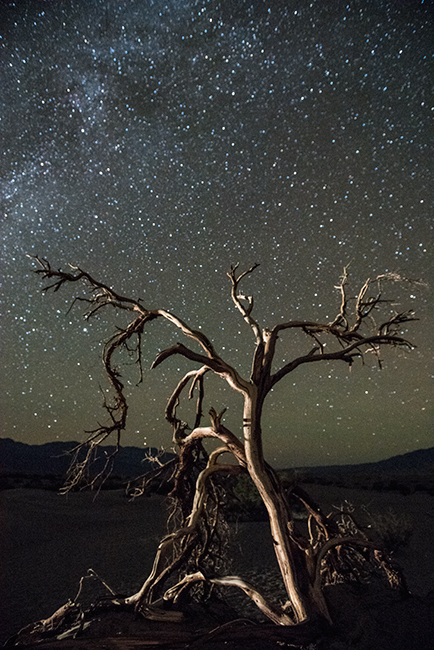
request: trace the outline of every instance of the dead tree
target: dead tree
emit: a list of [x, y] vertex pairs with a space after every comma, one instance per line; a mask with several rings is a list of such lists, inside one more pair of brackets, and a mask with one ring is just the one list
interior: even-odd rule
[[[209, 338], [166, 309], [147, 309], [141, 301], [125, 297], [79, 268], [72, 266], [70, 273], [53, 269], [46, 259], [35, 258], [38, 265], [36, 272], [45, 280], [52, 281], [43, 289], [57, 291], [65, 285], [79, 285], [82, 293], [73, 299], [87, 304], [86, 319], [109, 307], [131, 313], [132, 318], [127, 327], [121, 328], [107, 341], [103, 354], [104, 367], [114, 392], [112, 401], [104, 404], [110, 421], [90, 433], [84, 444], [86, 454], [72, 463], [66, 486], [67, 490], [80, 483], [98, 445], [112, 435], [116, 435], [118, 447], [125, 428], [128, 408], [121, 376], [114, 362], [114, 352], [125, 347], [135, 352], [139, 371], [142, 376], [142, 345], [148, 325], [159, 318], [167, 320], [186, 337], [199, 345], [199, 352], [181, 343], [160, 351], [152, 365], [153, 369], [175, 355], [180, 355], [198, 366], [181, 378], [167, 403], [166, 418], [173, 428], [173, 438], [178, 450], [173, 494], [181, 505], [179, 527], [161, 541], [151, 572], [139, 591], [123, 601], [150, 617], [166, 617], [169, 603], [175, 609], [183, 594], [198, 584], [236, 586], [245, 592], [269, 619], [280, 625], [293, 625], [313, 617], [330, 620], [322, 589], [323, 573], [338, 573], [343, 563], [354, 573], [367, 560], [383, 568], [391, 582], [399, 583], [399, 577], [386, 556], [367, 539], [353, 523], [325, 516], [303, 491], [297, 488], [293, 491], [309, 512], [309, 535], [303, 537], [295, 528], [287, 496], [277, 475], [264, 458], [261, 422], [264, 401], [275, 385], [301, 365], [340, 360], [350, 366], [368, 352], [373, 353], [381, 366], [380, 350], [384, 347], [412, 348], [402, 331], [415, 318], [413, 311], [393, 312], [391, 301], [382, 298], [385, 283], [404, 281], [400, 275], [389, 273], [367, 280], [355, 297], [349, 294], [347, 268], [339, 283], [340, 305], [336, 317], [328, 323], [299, 320], [288, 321], [264, 330], [253, 316], [254, 298], [240, 293], [240, 285], [245, 277], [253, 273], [258, 264], [239, 274], [237, 264], [228, 271], [232, 301], [253, 335], [254, 349], [250, 376], [244, 377], [217, 352]], [[204, 557], [213, 553], [211, 540], [217, 526], [218, 495], [214, 500], [214, 521], [206, 520], [207, 505], [213, 490], [218, 490], [217, 477], [241, 471], [248, 472], [267, 510], [274, 548], [287, 596], [285, 605], [270, 604], [256, 588], [238, 576], [218, 575], [215, 564], [203, 564]], [[223, 424], [223, 414], [210, 409], [210, 424], [203, 426], [204, 381], [206, 373], [215, 373], [243, 397], [242, 436], [231, 431]], [[292, 330], [303, 333], [309, 342], [308, 351], [274, 370], [273, 365], [279, 337], [288, 334]], [[197, 396], [195, 422], [191, 428], [177, 416], [178, 403], [187, 391], [189, 397]], [[221, 445], [208, 456], [203, 443], [208, 438], [218, 439]], [[206, 530], [199, 555], [196, 546], [205, 519]], [[220, 458], [229, 453], [237, 463], [225, 464]], [[106, 471], [114, 459], [108, 458]]]

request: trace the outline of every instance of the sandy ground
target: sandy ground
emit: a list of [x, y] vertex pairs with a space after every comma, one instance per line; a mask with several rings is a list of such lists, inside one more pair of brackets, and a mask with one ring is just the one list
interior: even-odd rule
[[[118, 593], [132, 592], [149, 572], [159, 540], [165, 530], [166, 512], [162, 498], [157, 496], [129, 502], [120, 491], [103, 491], [95, 502], [91, 493], [78, 493], [64, 497], [51, 492], [19, 489], [0, 491], [0, 643], [27, 623], [50, 616], [57, 608], [77, 593], [80, 578], [91, 567]], [[367, 525], [372, 514], [392, 511], [397, 515], [413, 522], [413, 532], [408, 545], [396, 552], [396, 558], [404, 569], [410, 590], [417, 595], [424, 596], [434, 589], [434, 497], [421, 492], [405, 496], [392, 492], [378, 492], [306, 485], [307, 491], [328, 511], [349, 503], [356, 507], [355, 514]], [[276, 565], [266, 522], [242, 522], [233, 526], [238, 537], [231, 555], [240, 574], [257, 577], [264, 573], [273, 573]], [[101, 593], [101, 586], [86, 580], [85, 586], [91, 599], [94, 587]]]
[[397, 520], [410, 523], [412, 532], [408, 545], [397, 550], [394, 557], [403, 569], [411, 592], [420, 596], [425, 596], [434, 589], [434, 497], [422, 492], [416, 492], [410, 495], [405, 495], [395, 492], [379, 492], [367, 490], [355, 490], [339, 488], [331, 486], [313, 486], [306, 486], [307, 491], [327, 510], [327, 505], [330, 511], [343, 505], [352, 504], [355, 508], [354, 516], [365, 524], [375, 521], [376, 515], [389, 514], [396, 515]]
[[[157, 496], [129, 502], [121, 491], [102, 491], [96, 500], [90, 491], [65, 496], [42, 490], [17, 489], [0, 491], [0, 644], [8, 636], [29, 622], [50, 616], [57, 608], [76, 595], [81, 577], [92, 567], [116, 592], [129, 591], [140, 585], [140, 580], [149, 573], [159, 541], [165, 529], [166, 511], [161, 498]], [[86, 581], [85, 590], [92, 590], [91, 581]], [[98, 593], [104, 592], [98, 585]]]

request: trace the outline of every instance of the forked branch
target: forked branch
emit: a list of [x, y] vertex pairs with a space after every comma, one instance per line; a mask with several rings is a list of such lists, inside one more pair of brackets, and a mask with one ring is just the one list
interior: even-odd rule
[[281, 608], [275, 607], [265, 599], [261, 593], [252, 585], [248, 582], [237, 576], [212, 577], [206, 578], [202, 571], [198, 571], [184, 577], [179, 583], [166, 591], [163, 598], [168, 601], [176, 602], [182, 591], [198, 582], [208, 582], [212, 584], [224, 586], [236, 587], [240, 589], [252, 600], [268, 619], [278, 625], [294, 625], [295, 622], [288, 613]]
[[[199, 533], [199, 529], [208, 494], [207, 483], [211, 475], [217, 472], [235, 473], [240, 471], [238, 467], [233, 465], [220, 465], [217, 461], [220, 456], [230, 450], [225, 446], [217, 449], [210, 454], [207, 465], [197, 477], [195, 495], [191, 511], [184, 525], [175, 532], [168, 535], [161, 541], [156, 554], [152, 571], [147, 579], [138, 592], [126, 600], [127, 604], [133, 604], [139, 609], [144, 605], [149, 606], [153, 599], [153, 594], [157, 586], [163, 582], [182, 562], [184, 557], [189, 557], [192, 547]], [[181, 551], [172, 556], [175, 544], [182, 539]]]
[[[255, 336], [256, 343], [259, 344], [263, 341], [261, 328], [256, 321], [252, 318], [251, 314], [253, 307], [253, 296], [247, 296], [238, 293], [238, 288], [241, 281], [244, 277], [251, 274], [260, 264], [255, 264], [247, 270], [237, 276], [237, 271], [239, 264], [235, 265], [231, 265], [231, 269], [227, 274], [231, 281], [231, 296], [235, 305], [242, 315], [244, 320], [252, 329]], [[247, 307], [242, 303], [247, 301]]]

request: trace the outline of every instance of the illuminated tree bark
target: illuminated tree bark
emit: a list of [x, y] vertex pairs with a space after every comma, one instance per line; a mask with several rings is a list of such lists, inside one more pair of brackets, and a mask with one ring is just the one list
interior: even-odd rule
[[[128, 345], [135, 350], [142, 377], [142, 344], [148, 324], [160, 318], [167, 320], [185, 336], [200, 345], [200, 353], [180, 343], [159, 352], [152, 366], [156, 367], [175, 355], [180, 355], [198, 366], [181, 378], [167, 403], [166, 418], [173, 428], [173, 439], [179, 451], [173, 493], [180, 505], [181, 519], [178, 529], [160, 542], [152, 571], [138, 592], [125, 599], [125, 604], [134, 606], [146, 616], [153, 618], [177, 618], [178, 612], [161, 609], [161, 602], [176, 604], [191, 587], [200, 584], [237, 586], [248, 594], [266, 616], [279, 625], [295, 625], [313, 616], [331, 621], [321, 587], [321, 574], [327, 563], [337, 572], [342, 559], [354, 566], [363, 561], [360, 550], [374, 550], [373, 560], [383, 568], [391, 581], [399, 582], [399, 577], [385, 556], [362, 534], [345, 534], [341, 525], [324, 515], [302, 490], [295, 487], [293, 491], [309, 512], [309, 536], [305, 538], [296, 533], [286, 494], [277, 475], [264, 459], [261, 423], [264, 402], [271, 389], [299, 366], [327, 361], [342, 361], [350, 366], [368, 351], [374, 354], [381, 366], [380, 352], [382, 347], [412, 348], [401, 330], [415, 319], [412, 311], [392, 312], [390, 302], [383, 299], [382, 288], [385, 283], [404, 281], [402, 277], [390, 273], [367, 280], [353, 299], [348, 294], [348, 275], [345, 269], [338, 288], [341, 296], [339, 311], [332, 322], [290, 321], [276, 325], [271, 330], [263, 329], [253, 317], [253, 297], [240, 294], [239, 287], [243, 279], [255, 271], [257, 264], [240, 274], [236, 265], [228, 271], [232, 300], [254, 337], [254, 349], [250, 376], [246, 378], [218, 354], [210, 340], [201, 331], [193, 329], [177, 316], [163, 309], [146, 309], [141, 302], [123, 296], [79, 268], [72, 267], [71, 272], [54, 270], [46, 260], [35, 258], [39, 266], [36, 272], [52, 282], [43, 289], [57, 291], [65, 285], [79, 283], [84, 293], [74, 300], [85, 302], [88, 308], [86, 319], [108, 307], [131, 313], [132, 319], [128, 326], [117, 331], [106, 343], [103, 355], [105, 370], [114, 391], [113, 402], [104, 404], [109, 416], [109, 424], [99, 426], [78, 449], [66, 483], [65, 490], [80, 485], [96, 448], [111, 435], [115, 435], [119, 447], [127, 416], [128, 407], [120, 374], [113, 361], [114, 352]], [[206, 554], [212, 555], [217, 526], [218, 499], [214, 499], [214, 514], [210, 514], [209, 503], [214, 476], [248, 472], [267, 510], [274, 549], [288, 600], [284, 606], [268, 603], [257, 589], [238, 576], [205, 575], [196, 557], [198, 540], [202, 535], [201, 561]], [[223, 414], [211, 409], [209, 426], [203, 426], [204, 376], [213, 372], [243, 396], [242, 439], [223, 425]], [[307, 353], [296, 357], [273, 372], [277, 339], [291, 330], [302, 332], [312, 344]], [[190, 397], [197, 395], [195, 423], [191, 429], [177, 417], [177, 406], [188, 387]], [[208, 438], [217, 438], [222, 445], [209, 456], [202, 443]], [[237, 464], [220, 463], [222, 454], [231, 454]], [[164, 582], [176, 575], [176, 584], [167, 589]], [[105, 471], [109, 470], [114, 458], [108, 458]], [[375, 320], [382, 311], [385, 315], [378, 325]], [[86, 448], [84, 460], [77, 455]], [[207, 533], [202, 534], [205, 520]]]

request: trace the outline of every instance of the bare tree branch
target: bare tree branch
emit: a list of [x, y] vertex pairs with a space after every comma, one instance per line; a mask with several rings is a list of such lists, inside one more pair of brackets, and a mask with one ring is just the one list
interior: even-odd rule
[[188, 372], [180, 381], [173, 392], [167, 404], [165, 413], [166, 419], [174, 428], [174, 434], [175, 442], [179, 442], [177, 437], [181, 422], [176, 416], [176, 409], [179, 404], [179, 400], [182, 392], [191, 380], [191, 386], [189, 392], [189, 399], [192, 399], [195, 387], [198, 387], [199, 394], [196, 406], [196, 412], [195, 427], [199, 426], [202, 418], [202, 407], [204, 394], [203, 387], [203, 377], [211, 369], [206, 365], [198, 370]]
[[176, 601], [179, 597], [181, 591], [197, 582], [207, 581], [212, 584], [226, 586], [237, 587], [247, 594], [262, 612], [272, 621], [278, 625], [295, 625], [294, 619], [280, 608], [276, 607], [269, 603], [257, 589], [248, 582], [237, 576], [226, 576], [218, 578], [206, 578], [203, 572], [199, 571], [186, 576], [178, 584], [166, 591], [163, 599]]
[[[149, 604], [153, 591], [163, 576], [162, 572], [169, 554], [172, 550], [175, 542], [182, 538], [184, 540], [184, 548], [183, 555], [187, 554], [189, 550], [188, 546], [197, 537], [200, 519], [204, 509], [207, 496], [206, 484], [211, 474], [222, 471], [229, 472], [239, 471], [235, 466], [217, 464], [217, 459], [224, 453], [229, 451], [227, 447], [220, 447], [210, 454], [207, 465], [197, 478], [195, 496], [191, 512], [184, 525], [175, 532], [168, 535], [160, 542], [154, 562], [153, 568], [149, 576], [138, 592], [127, 599], [127, 603], [136, 605], [140, 608], [143, 603]], [[178, 556], [175, 561], [175, 566], [182, 560]], [[170, 571], [173, 571], [173, 565], [170, 565]], [[168, 576], [166, 571], [164, 577]]]
[[227, 445], [227, 450], [231, 452], [244, 467], [246, 464], [246, 460], [244, 446], [238, 438], [228, 429], [221, 423], [222, 413], [218, 415], [213, 408], [210, 412], [212, 423], [212, 427], [203, 427], [195, 428], [188, 436], [183, 439], [182, 443], [183, 447], [186, 447], [199, 439], [203, 439], [209, 437], [218, 438]]
[[[242, 315], [247, 324], [252, 328], [257, 344], [259, 344], [263, 341], [261, 329], [256, 321], [250, 316], [253, 308], [253, 297], [240, 294], [238, 294], [238, 287], [242, 279], [253, 272], [260, 264], [255, 264], [247, 270], [242, 273], [237, 277], [236, 272], [238, 268], [239, 264], [232, 265], [230, 270], [227, 274], [231, 281], [232, 286], [231, 295], [233, 302]], [[242, 303], [242, 301], [248, 302], [248, 306], [246, 308]]]
[[332, 327], [342, 326], [345, 331], [348, 330], [348, 326], [347, 311], [348, 300], [346, 291], [346, 287], [348, 283], [348, 272], [347, 267], [344, 267], [343, 276], [342, 274], [340, 285], [335, 288], [339, 288], [341, 295], [341, 303], [339, 312], [332, 323], [329, 325]]
[[124, 297], [116, 293], [113, 289], [102, 283], [96, 280], [88, 273], [78, 267], [70, 266], [76, 273], [67, 273], [60, 270], [53, 270], [48, 260], [34, 256], [28, 256], [36, 261], [41, 268], [37, 269], [34, 273], [41, 274], [44, 279], [57, 278], [56, 282], [43, 288], [43, 292], [47, 292], [52, 288], [55, 293], [67, 282], [73, 282], [87, 281], [94, 291], [93, 297], [86, 300], [98, 305], [103, 304], [116, 303], [117, 307], [143, 312], [143, 309], [138, 302], [130, 298]]
[[[333, 360], [343, 360], [351, 366], [355, 357], [363, 357], [363, 346], [367, 346], [370, 349], [376, 352], [379, 346], [384, 345], [403, 347], [410, 349], [414, 346], [404, 338], [391, 335], [376, 335], [367, 338], [363, 338], [339, 350], [329, 353], [316, 354], [310, 353], [304, 356], [296, 358], [284, 366], [271, 377], [270, 386], [272, 387], [286, 375], [302, 364], [320, 361]], [[322, 349], [318, 348], [319, 352]]]
[[160, 352], [157, 356], [152, 364], [151, 369], [154, 369], [171, 356], [178, 354], [192, 361], [205, 365], [210, 369], [217, 373], [222, 373], [226, 370], [225, 365], [213, 358], [208, 358], [188, 348], [181, 343], [177, 343], [177, 344]]

